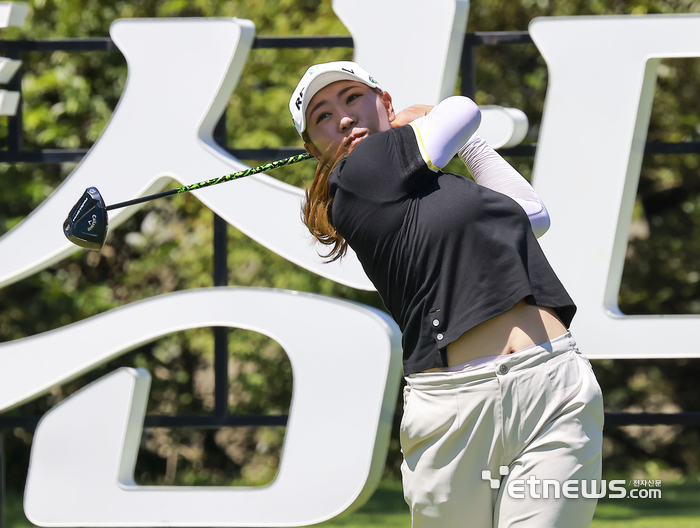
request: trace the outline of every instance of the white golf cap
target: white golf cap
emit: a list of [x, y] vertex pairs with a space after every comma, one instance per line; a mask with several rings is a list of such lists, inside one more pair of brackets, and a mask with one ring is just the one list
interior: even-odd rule
[[301, 135], [306, 127], [305, 112], [310, 101], [317, 92], [333, 82], [344, 80], [350, 80], [362, 82], [372, 88], [381, 88], [375, 79], [356, 63], [349, 61], [335, 61], [311, 66], [302, 77], [291, 97], [289, 106], [293, 121], [297, 131]]

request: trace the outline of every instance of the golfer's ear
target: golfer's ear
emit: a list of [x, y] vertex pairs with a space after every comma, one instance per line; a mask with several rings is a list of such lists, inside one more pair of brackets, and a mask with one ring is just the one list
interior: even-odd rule
[[384, 91], [382, 94], [382, 102], [387, 110], [388, 117], [390, 123], [394, 121], [396, 116], [395, 117], [395, 112], [393, 106], [392, 97], [388, 92]]
[[321, 153], [314, 144], [305, 142], [304, 146], [305, 150], [315, 158], [320, 161], [321, 157]]

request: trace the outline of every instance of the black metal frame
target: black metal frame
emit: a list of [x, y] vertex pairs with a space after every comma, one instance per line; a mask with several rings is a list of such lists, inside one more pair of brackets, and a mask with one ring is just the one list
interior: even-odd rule
[[[228, 411], [228, 328], [213, 328], [215, 344], [215, 409], [212, 415], [150, 416], [145, 417], [145, 427], [158, 427], [177, 428], [181, 427], [210, 428], [241, 426], [286, 426], [288, 416], [248, 415], [231, 415]], [[23, 148], [22, 96], [16, 114], [8, 118], [8, 148], [0, 151], [0, 163], [52, 163], [79, 162], [86, 154], [88, 149], [44, 149], [26, 152]], [[476, 92], [476, 71], [475, 48], [479, 46], [529, 44], [534, 43], [526, 30], [507, 32], [478, 32], [465, 35], [461, 64], [461, 93], [473, 98]], [[45, 52], [58, 51], [119, 51], [110, 37], [98, 38], [0, 41], [0, 53], [12, 59], [20, 59], [23, 53], [33, 51]], [[700, 426], [700, 411], [675, 413], [605, 413], [606, 426], [643, 425], [673, 425]], [[255, 38], [253, 49], [354, 47], [352, 38], [347, 36], [260, 36]], [[214, 286], [228, 285], [227, 239], [227, 222], [214, 214]], [[5, 459], [3, 449], [3, 430], [17, 427], [35, 429], [40, 416], [22, 416], [6, 417], [0, 415], [0, 528], [4, 527]], [[255, 149], [226, 149], [234, 156], [240, 159], [270, 160], [287, 157], [304, 151], [295, 147]], [[669, 143], [649, 142], [644, 151], [648, 154], [678, 154], [689, 153], [700, 154], [700, 142]], [[503, 155], [531, 157], [535, 155], [537, 145], [522, 145], [500, 150]], [[214, 137], [218, 144], [225, 147], [227, 142], [224, 114], [215, 128]], [[23, 70], [21, 66], [6, 89], [21, 92]]]

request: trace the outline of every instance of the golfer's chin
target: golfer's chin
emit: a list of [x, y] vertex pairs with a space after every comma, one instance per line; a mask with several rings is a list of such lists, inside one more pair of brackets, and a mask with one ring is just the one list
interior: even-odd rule
[[363, 129], [361, 130], [355, 131], [350, 135], [343, 140], [343, 145], [349, 148], [353, 148], [372, 133], [369, 129]]
[[363, 140], [368, 137], [372, 132], [365, 128], [363, 131], [354, 133], [342, 139], [340, 143], [329, 146], [324, 153], [319, 160], [330, 164], [340, 149], [352, 149]]

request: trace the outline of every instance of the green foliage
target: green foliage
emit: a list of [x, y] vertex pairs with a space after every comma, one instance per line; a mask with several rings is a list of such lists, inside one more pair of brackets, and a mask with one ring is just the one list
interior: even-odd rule
[[[0, 343], [52, 330], [132, 302], [175, 291], [212, 285], [212, 214], [190, 195], [149, 203], [110, 235], [100, 253], [81, 252], [40, 273], [0, 290]], [[619, 302], [625, 313], [700, 313], [700, 184], [697, 155], [645, 156]], [[23, 56], [24, 148], [89, 148], [103, 131], [124, 89], [127, 73], [124, 58], [117, 51], [100, 53], [32, 52]], [[106, 37], [115, 18], [215, 16], [248, 18], [256, 24], [257, 35], [326, 35], [349, 34], [332, 11], [330, 0], [231, 1], [217, 0], [31, 0], [25, 27], [2, 30], [5, 39]], [[284, 435], [284, 428], [237, 428], [214, 431], [187, 429], [147, 431], [137, 466], [137, 481], [144, 483], [204, 484], [265, 483], [274, 478]], [[352, 49], [253, 49], [226, 112], [229, 148], [302, 146], [287, 112], [288, 97], [302, 73], [311, 63], [352, 58]], [[39, 414], [89, 382], [121, 365], [145, 367], [154, 375], [148, 413], [172, 415], [206, 413], [213, 411], [213, 336], [208, 328], [170, 335], [135, 350], [11, 413]], [[668, 361], [597, 361], [594, 366], [602, 383], [608, 410], [697, 411], [698, 360]], [[278, 344], [258, 334], [239, 330], [229, 332], [230, 412], [286, 414], [292, 388], [291, 365]], [[526, 142], [536, 142], [547, 88], [547, 68], [534, 45], [477, 47], [477, 103], [519, 107], [527, 114], [531, 125]], [[468, 31], [524, 30], [535, 16], [700, 12], [700, 1], [526, 0], [484, 0], [471, 3]], [[606, 435], [606, 466], [621, 472], [647, 472], [657, 466], [664, 475], [700, 472], [697, 428], [608, 428]], [[283, 288], [320, 293], [383, 308], [377, 295], [341, 286], [297, 267], [229, 227], [229, 285]], [[700, 133], [700, 60], [663, 60], [648, 139], [664, 141], [698, 141]], [[0, 166], [0, 236], [18, 224], [57, 187], [76, 165], [13, 164]], [[19, 429], [5, 433], [10, 488], [20, 493], [25, 475], [30, 432]], [[313, 179], [313, 162], [280, 169], [274, 176], [301, 187]], [[396, 474], [400, 457], [397, 439], [393, 437], [388, 470]], [[527, 178], [532, 174], [532, 158], [510, 159]], [[0, 147], [6, 143], [6, 119], [0, 122]], [[448, 169], [467, 175], [459, 161], [453, 161]]]

